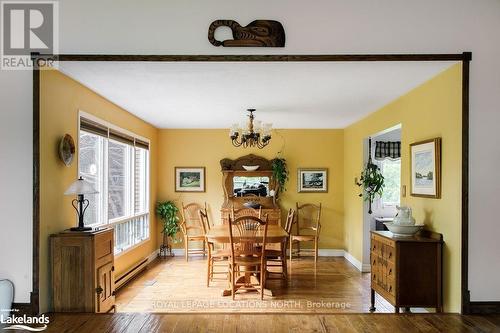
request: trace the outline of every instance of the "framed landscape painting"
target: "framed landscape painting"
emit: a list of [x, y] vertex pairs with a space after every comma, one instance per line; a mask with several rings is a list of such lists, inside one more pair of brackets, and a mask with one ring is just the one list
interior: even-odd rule
[[205, 167], [175, 167], [175, 192], [205, 192]]
[[441, 137], [410, 144], [410, 153], [411, 195], [416, 197], [439, 198], [441, 197]]
[[298, 192], [328, 192], [328, 168], [310, 168], [306, 169], [301, 167], [298, 171]]

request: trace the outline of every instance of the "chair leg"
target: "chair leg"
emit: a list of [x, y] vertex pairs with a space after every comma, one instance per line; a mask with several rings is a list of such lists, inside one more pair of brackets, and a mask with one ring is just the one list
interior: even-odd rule
[[293, 245], [292, 239], [290, 236], [289, 246], [289, 250], [290, 262], [292, 261], [292, 257]]
[[209, 248], [208, 250], [207, 265], [207, 287], [209, 287], [209, 285], [211, 277], [211, 266], [213, 265], [211, 256], [211, 252]]
[[187, 237], [185, 237], [185, 259], [187, 263], [188, 261], [188, 247], [189, 249], [188, 241]]
[[233, 266], [232, 271], [232, 278], [231, 285], [232, 295], [232, 299], [235, 300], [235, 283], [236, 281], [235, 270]]
[[266, 268], [263, 264], [261, 264], [260, 275], [260, 286], [261, 300], [263, 300], [265, 284], [265, 280]]
[[287, 276], [287, 265], [286, 250], [286, 246], [287, 242], [286, 241], [281, 244], [282, 248], [281, 260], [282, 264], [282, 270], [283, 276], [286, 280]]
[[314, 257], [315, 263], [317, 263], [318, 255], [318, 240], [316, 237], [314, 244], [315, 249], [315, 253]]

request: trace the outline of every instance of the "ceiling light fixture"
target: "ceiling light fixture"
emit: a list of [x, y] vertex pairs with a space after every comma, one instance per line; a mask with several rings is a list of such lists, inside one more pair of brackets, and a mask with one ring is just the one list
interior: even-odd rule
[[253, 113], [257, 109], [246, 109], [250, 114], [248, 115], [249, 119], [248, 123], [240, 126], [237, 124], [233, 124], [231, 128], [229, 133], [232, 143], [236, 147], [244, 146], [244, 148], [251, 147], [257, 147], [261, 149], [268, 145], [270, 141], [271, 137], [272, 123], [263, 123], [257, 119], [254, 124], [254, 117]]

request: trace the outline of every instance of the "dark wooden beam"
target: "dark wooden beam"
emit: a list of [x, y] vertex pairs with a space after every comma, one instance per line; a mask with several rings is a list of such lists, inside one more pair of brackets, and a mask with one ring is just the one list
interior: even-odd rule
[[464, 52], [462, 64], [462, 172], [461, 176], [462, 184], [462, 188], [461, 203], [462, 207], [461, 222], [461, 295], [462, 301], [461, 310], [463, 314], [469, 313], [470, 297], [470, 293], [468, 287], [468, 252], [469, 230], [469, 68], [469, 63], [471, 60], [471, 52]]
[[347, 54], [325, 55], [109, 55], [87, 54], [62, 54], [53, 56], [51, 55], [35, 55], [40, 58], [49, 58], [53, 57], [59, 61], [124, 61], [159, 62], [264, 62], [333, 62], [382, 61], [463, 61], [465, 53], [459, 54]]
[[33, 240], [32, 253], [33, 257], [32, 266], [32, 290], [30, 300], [32, 309], [31, 310], [33, 314], [38, 314], [39, 310], [39, 261], [40, 239], [40, 71], [36, 65], [36, 56], [33, 60], [33, 145], [33, 204], [32, 208], [33, 214], [32, 228], [33, 234]]

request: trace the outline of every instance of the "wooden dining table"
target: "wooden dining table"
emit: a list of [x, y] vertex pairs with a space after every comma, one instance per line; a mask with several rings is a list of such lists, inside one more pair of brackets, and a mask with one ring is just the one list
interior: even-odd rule
[[[280, 225], [274, 224], [269, 224], [267, 232], [266, 241], [267, 244], [279, 244], [283, 252], [282, 255], [286, 256], [286, 242], [288, 238], [288, 234]], [[225, 225], [217, 225], [212, 227], [206, 234], [207, 242], [213, 243], [226, 244], [230, 243], [229, 227], [226, 223]], [[246, 274], [238, 278], [237, 283], [243, 283], [250, 284], [253, 277], [250, 273], [244, 273]], [[263, 230], [256, 233], [256, 242], [263, 242]], [[227, 289], [223, 291], [223, 296], [230, 296], [232, 293], [231, 289]], [[271, 290], [265, 288], [265, 294], [272, 296], [273, 294]], [[233, 233], [233, 238], [237, 240], [238, 236]]]

